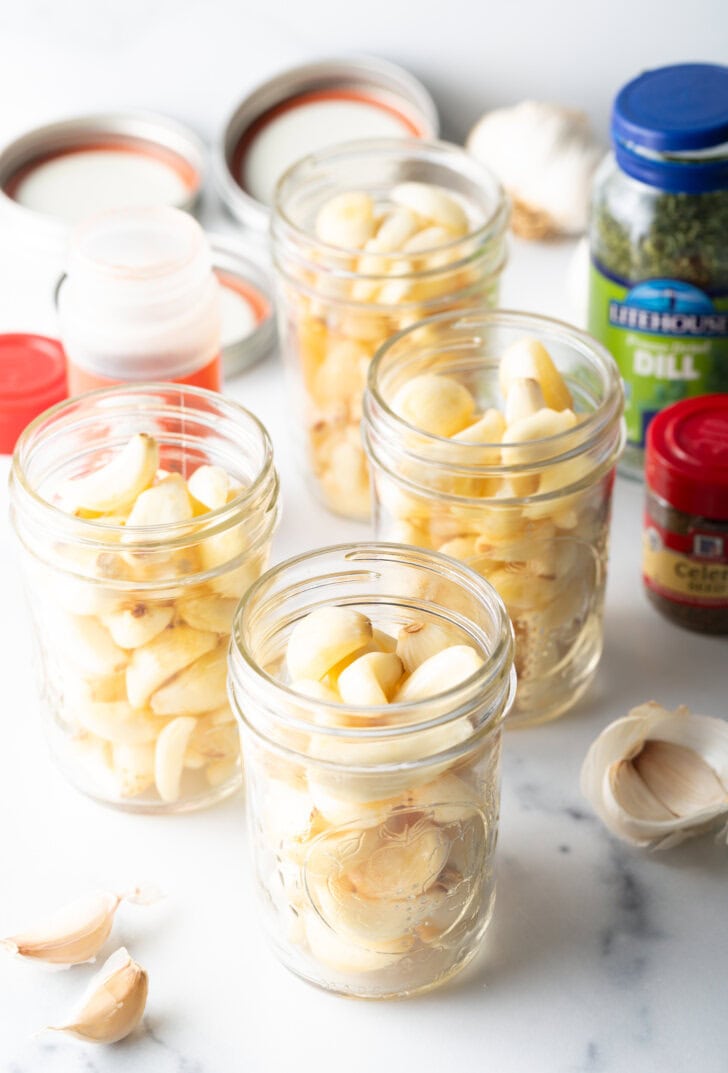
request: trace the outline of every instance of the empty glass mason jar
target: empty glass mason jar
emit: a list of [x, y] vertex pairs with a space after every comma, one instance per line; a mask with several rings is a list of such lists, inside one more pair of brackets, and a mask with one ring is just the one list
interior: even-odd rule
[[359, 428], [368, 365], [377, 348], [395, 332], [429, 315], [450, 309], [495, 307], [506, 254], [507, 200], [498, 180], [459, 146], [410, 140], [354, 141], [304, 158], [284, 175], [277, 188], [272, 226], [273, 251], [279, 287], [280, 336], [286, 365], [301, 459], [306, 459], [314, 493], [335, 513], [364, 519], [370, 516], [370, 492]]
[[[326, 989], [367, 998], [403, 996], [432, 988], [453, 975], [474, 956], [491, 917], [495, 892], [493, 862], [499, 810], [501, 729], [515, 689], [512, 630], [504, 607], [495, 590], [467, 567], [439, 555], [391, 544], [354, 544], [328, 548], [299, 556], [271, 569], [252, 589], [235, 617], [230, 661], [230, 689], [244, 744], [250, 843], [265, 927], [279, 958], [294, 972]], [[372, 659], [397, 670], [385, 687], [390, 702], [366, 703], [357, 672]], [[366, 628], [346, 657], [321, 674], [346, 646], [346, 627], [333, 626], [333, 620], [351, 618]]]
[[363, 428], [374, 488], [377, 536], [443, 552], [470, 565], [490, 581], [503, 597], [515, 630], [518, 689], [509, 727], [550, 720], [569, 709], [586, 689], [595, 672], [602, 651], [602, 618], [614, 467], [623, 446], [623, 392], [617, 368], [607, 351], [587, 334], [548, 318], [509, 312], [486, 312], [472, 315], [444, 314], [400, 333], [380, 350], [370, 367]]
[[11, 475], [11, 516], [19, 539], [34, 631], [40, 696], [52, 752], [60, 768], [77, 788], [101, 802], [136, 811], [183, 811], [206, 805], [233, 792], [242, 783], [238, 732], [226, 697], [227, 651], [235, 608], [250, 584], [264, 570], [278, 516], [278, 483], [268, 434], [252, 413], [210, 391], [169, 383], [110, 388], [76, 397], [45, 412], [26, 429], [17, 444]]

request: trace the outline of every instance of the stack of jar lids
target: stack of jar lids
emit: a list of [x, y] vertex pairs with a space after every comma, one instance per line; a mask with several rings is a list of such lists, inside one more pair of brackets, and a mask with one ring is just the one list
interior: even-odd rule
[[[232, 377], [271, 350], [276, 336], [272, 282], [261, 253], [261, 232], [266, 228], [275, 185], [285, 170], [301, 156], [340, 141], [379, 136], [436, 138], [439, 117], [426, 89], [405, 70], [382, 60], [361, 58], [316, 62], [290, 69], [254, 88], [233, 111], [215, 148], [215, 181], [223, 203], [233, 217], [256, 233], [235, 241], [223, 236], [210, 236], [214, 268], [223, 287], [223, 356], [225, 373]], [[82, 218], [112, 209], [161, 203], [196, 213], [203, 187], [205, 148], [195, 134], [174, 120], [142, 111], [78, 116], [30, 130], [0, 150], [0, 226], [18, 237], [25, 251], [56, 257], [60, 273], [69, 233]], [[0, 371], [0, 379], [14, 381], [19, 365], [18, 335], [0, 336], [0, 363], [9, 365]], [[38, 349], [34, 344], [24, 350], [29, 363]], [[46, 339], [40, 349], [47, 355]]]

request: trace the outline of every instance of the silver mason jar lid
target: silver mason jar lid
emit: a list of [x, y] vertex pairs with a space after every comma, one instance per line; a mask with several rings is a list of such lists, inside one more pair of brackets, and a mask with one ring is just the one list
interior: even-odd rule
[[[288, 69], [257, 86], [242, 100], [229, 117], [214, 148], [214, 178], [219, 194], [230, 213], [243, 224], [263, 232], [269, 223], [269, 206], [245, 188], [244, 167], [246, 150], [254, 137], [272, 119], [307, 95], [321, 95], [319, 100], [336, 100], [339, 93], [351, 93], [353, 97], [400, 118], [403, 133], [429, 139], [436, 138], [439, 132], [439, 120], [434, 102], [425, 87], [407, 71], [387, 61], [369, 56], [322, 60]], [[323, 149], [328, 143], [324, 135], [310, 150]], [[346, 140], [356, 138], [356, 131], [349, 131]], [[281, 173], [294, 161], [285, 161], [281, 167]]]
[[222, 321], [222, 349], [224, 374], [228, 378], [233, 377], [257, 362], [273, 349], [276, 338], [276, 327], [273, 280], [261, 257], [256, 255], [243, 243], [218, 234], [208, 234], [211, 250], [213, 268], [223, 289], [234, 299], [246, 303], [255, 318], [255, 326], [248, 332], [238, 333], [235, 315], [227, 316], [224, 297]]
[[[120, 150], [155, 159], [166, 165], [181, 178], [184, 190], [169, 202], [176, 208], [194, 212], [199, 200], [203, 179], [205, 152], [202, 142], [194, 133], [174, 120], [153, 113], [141, 112], [103, 113], [73, 117], [32, 129], [4, 146], [0, 151], [0, 222], [7, 222], [19, 237], [36, 246], [56, 246], [64, 244], [73, 223], [59, 213], [40, 211], [23, 203], [18, 194], [19, 187], [37, 169], [54, 159], [89, 150]], [[78, 174], [68, 170], [63, 174], [56, 174], [54, 182], [78, 183]], [[124, 206], [108, 204], [108, 191], [102, 207], [113, 208]]]

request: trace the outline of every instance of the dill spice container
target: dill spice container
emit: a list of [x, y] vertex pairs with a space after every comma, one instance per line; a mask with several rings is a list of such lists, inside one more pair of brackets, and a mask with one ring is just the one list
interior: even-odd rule
[[646, 432], [655, 415], [674, 401], [728, 390], [728, 83], [728, 67], [705, 64], [683, 64], [647, 71], [623, 87], [616, 98], [612, 118], [613, 154], [606, 159], [595, 180], [590, 233], [591, 262], [588, 330], [611, 350], [625, 382], [628, 444], [620, 467], [631, 476], [641, 476]]
[[649, 600], [668, 618], [679, 625], [699, 632], [728, 634], [728, 394], [684, 400], [669, 407], [655, 418], [648, 431], [645, 472], [647, 488], [643, 547], [643, 576]]

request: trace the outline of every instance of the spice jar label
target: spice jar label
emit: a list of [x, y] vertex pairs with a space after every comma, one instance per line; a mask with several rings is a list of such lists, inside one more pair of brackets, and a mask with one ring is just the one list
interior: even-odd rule
[[710, 296], [694, 285], [666, 278], [648, 280], [634, 285], [610, 273], [593, 261], [590, 274], [589, 331], [606, 345], [615, 359], [625, 383], [626, 401], [625, 415], [629, 442], [636, 446], [644, 446], [647, 429], [652, 418], [669, 404], [686, 398], [728, 391], [728, 295]]
[[685, 533], [670, 532], [659, 526], [646, 512], [643, 542], [643, 574], [645, 585], [654, 592], [675, 602], [690, 606], [714, 608], [728, 606], [728, 538], [714, 530], [691, 528]]

